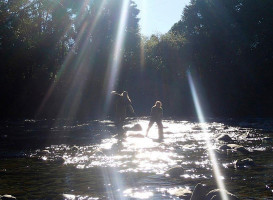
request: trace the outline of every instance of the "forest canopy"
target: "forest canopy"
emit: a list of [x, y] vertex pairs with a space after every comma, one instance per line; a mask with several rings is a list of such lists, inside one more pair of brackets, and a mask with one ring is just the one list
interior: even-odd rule
[[[201, 97], [206, 115], [215, 117], [240, 116], [272, 116], [273, 110], [271, 104], [273, 100], [273, 38], [273, 2], [269, 0], [192, 0], [181, 13], [181, 20], [174, 24], [168, 33], [160, 35], [153, 35], [147, 38], [140, 34], [138, 11], [136, 4], [131, 0], [126, 8], [126, 20], [121, 24], [124, 5], [124, 0], [80, 0], [76, 1], [72, 0], [0, 0], [0, 63], [1, 98], [0, 102], [1, 118], [21, 118], [25, 117], [48, 118], [62, 117], [67, 118], [83, 118], [100, 117], [106, 115], [107, 110], [105, 105], [109, 87], [118, 91], [128, 90], [138, 115], [147, 115], [155, 100], [162, 100], [164, 109], [165, 115], [183, 117], [194, 116], [195, 112], [188, 82], [187, 71], [191, 72], [199, 87], [199, 93]], [[111, 63], [116, 61], [116, 56], [120, 58], [116, 72]]]

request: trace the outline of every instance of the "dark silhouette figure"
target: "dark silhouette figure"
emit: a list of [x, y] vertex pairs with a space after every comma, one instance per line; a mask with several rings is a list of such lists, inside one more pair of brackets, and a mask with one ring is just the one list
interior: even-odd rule
[[114, 113], [113, 115], [115, 124], [119, 131], [124, 131], [123, 128], [124, 123], [125, 119], [127, 116], [127, 109], [128, 109], [130, 113], [134, 114], [134, 109], [133, 109], [131, 101], [128, 95], [128, 92], [125, 91], [120, 94], [119, 95], [116, 91], [112, 91], [111, 94], [115, 96], [113, 97], [114, 105]]
[[163, 135], [163, 126], [162, 122], [163, 114], [162, 103], [160, 101], [156, 101], [155, 105], [151, 108], [151, 116], [149, 124], [146, 132], [146, 136], [147, 136], [150, 129], [154, 123], [155, 122], [156, 122], [158, 127], [158, 131], [159, 139], [163, 139], [164, 138]]

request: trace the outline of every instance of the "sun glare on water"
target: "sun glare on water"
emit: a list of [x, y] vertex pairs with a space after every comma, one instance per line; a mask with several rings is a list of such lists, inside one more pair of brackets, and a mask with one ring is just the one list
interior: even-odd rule
[[194, 103], [196, 110], [197, 115], [199, 119], [200, 124], [206, 141], [207, 147], [209, 154], [210, 160], [212, 164], [214, 174], [214, 178], [215, 178], [219, 188], [221, 189], [221, 192], [220, 193], [223, 200], [228, 200], [228, 197], [226, 193], [222, 191], [226, 190], [225, 189], [225, 186], [223, 180], [224, 179], [222, 175], [221, 174], [217, 161], [216, 157], [212, 148], [212, 145], [210, 141], [209, 134], [205, 125], [205, 119], [202, 110], [201, 106], [195, 86], [191, 73], [188, 70], [188, 78]]

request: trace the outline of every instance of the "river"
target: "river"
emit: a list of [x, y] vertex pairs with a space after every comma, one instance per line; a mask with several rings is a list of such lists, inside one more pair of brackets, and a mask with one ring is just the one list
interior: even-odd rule
[[[215, 180], [215, 175], [212, 165], [216, 164], [221, 174], [220, 178], [226, 189], [241, 199], [273, 199], [273, 160], [272, 151], [273, 121], [268, 119], [234, 120], [229, 119], [223, 120], [210, 119], [207, 123], [201, 124], [195, 121], [186, 121], [170, 119], [163, 120], [164, 130], [164, 137], [162, 141], [157, 140], [158, 135], [156, 124], [150, 131], [148, 137], [144, 137], [148, 122], [147, 117], [129, 119], [125, 127], [128, 131], [122, 136], [118, 136], [112, 122], [108, 120], [94, 120], [82, 122], [62, 120], [36, 120], [2, 121], [0, 128], [0, 195], [7, 194], [13, 195], [18, 199], [66, 199], [70, 200], [105, 199], [155, 199], [159, 200], [178, 199], [189, 199], [196, 183], [206, 184], [209, 188], [214, 189], [218, 187]], [[220, 150], [220, 146], [230, 143], [242, 146], [247, 151], [238, 151], [234, 149]], [[255, 164], [250, 166], [237, 167], [235, 161], [245, 158], [251, 158]], [[175, 176], [168, 175], [168, 170], [174, 167], [180, 167], [184, 172]], [[210, 147], [216, 155], [216, 162], [212, 163], [209, 152]], [[218, 139], [224, 135], [228, 135], [233, 141], [226, 142]], [[135, 130], [131, 128], [137, 124], [144, 130]]]

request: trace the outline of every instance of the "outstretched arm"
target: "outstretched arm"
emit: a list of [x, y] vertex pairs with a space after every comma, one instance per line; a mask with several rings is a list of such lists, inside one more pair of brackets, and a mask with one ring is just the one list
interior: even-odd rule
[[136, 116], [136, 115], [134, 111], [133, 106], [130, 104], [129, 106], [128, 104], [128, 108], [131, 114], [135, 116]]

